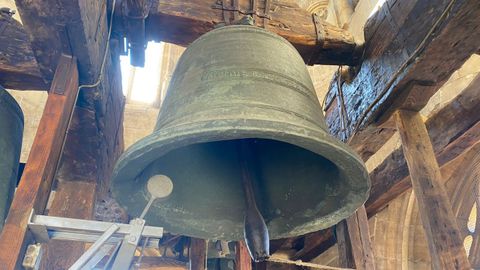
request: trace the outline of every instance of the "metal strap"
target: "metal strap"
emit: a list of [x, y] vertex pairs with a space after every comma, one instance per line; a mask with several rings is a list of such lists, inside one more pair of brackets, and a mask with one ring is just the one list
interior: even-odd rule
[[224, 21], [226, 25], [229, 25], [230, 23], [230, 17], [226, 9], [227, 9], [227, 6], [226, 1], [229, 1], [227, 0], [221, 0], [222, 8], [222, 12]]
[[250, 4], [252, 8], [249, 10], [244, 10], [239, 7], [238, 0], [232, 0], [233, 2], [231, 6], [228, 6], [226, 2], [229, 0], [221, 0], [221, 2], [219, 1], [215, 4], [210, 7], [213, 9], [218, 9], [223, 11], [223, 18], [226, 24], [231, 24], [228, 20], [227, 12], [233, 12], [235, 21], [239, 20], [240, 15], [251, 15], [252, 17], [256, 16], [256, 17], [264, 19], [264, 26], [265, 24], [265, 20], [272, 18], [269, 14], [270, 6], [270, 0], [265, 0], [265, 12], [259, 12], [256, 7], [256, 0], [251, 0]]
[[267, 25], [266, 21], [267, 19], [271, 19], [270, 15], [269, 17], [270, 9], [270, 0], [265, 0], [265, 4], [264, 13], [265, 17], [263, 17], [263, 28], [266, 29], [266, 25]]
[[322, 46], [326, 35], [325, 30], [323, 26], [323, 21], [317, 13], [313, 13], [312, 15], [316, 31], [317, 39], [317, 45], [321, 47]]
[[252, 17], [253, 21], [253, 25], [257, 24], [256, 23], [256, 0], [251, 0], [250, 7], [251, 7], [250, 12], [249, 12]]

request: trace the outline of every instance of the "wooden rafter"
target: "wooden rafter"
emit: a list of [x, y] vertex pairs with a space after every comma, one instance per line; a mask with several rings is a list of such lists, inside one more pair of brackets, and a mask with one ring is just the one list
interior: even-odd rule
[[[480, 140], [480, 114], [477, 112], [480, 105], [479, 93], [480, 95], [480, 75], [477, 75], [467, 87], [463, 91], [440, 110], [433, 114], [425, 123], [431, 139], [436, 156], [440, 166], [445, 164], [459, 155], [465, 150]], [[411, 187], [407, 165], [401, 148], [395, 150], [378, 166], [370, 174], [370, 178], [372, 182], [371, 194], [366, 204], [367, 212], [370, 216], [374, 215], [392, 200]]]
[[456, 220], [452, 210], [452, 207], [443, 184], [441, 172], [437, 162], [429, 136], [421, 115], [417, 112], [400, 110], [394, 114], [396, 123], [401, 139], [405, 158], [407, 162], [411, 177], [412, 184], [418, 204], [419, 211], [423, 227], [426, 235], [431, 258], [433, 269], [471, 269]]
[[332, 83], [326, 104], [332, 104], [327, 108], [326, 119], [331, 131], [339, 138], [345, 137], [365, 161], [378, 150], [393, 134], [395, 130], [382, 128], [378, 124], [387, 119], [395, 109], [421, 110], [434, 93], [439, 89], [455, 70], [459, 68], [471, 54], [478, 50], [480, 37], [480, 7], [477, 0], [448, 0], [434, 1], [412, 0], [401, 1], [387, 0], [375, 15], [370, 18], [365, 27], [365, 35], [366, 41], [363, 61], [356, 76], [351, 83], [343, 83], [343, 92], [349, 121], [346, 132], [341, 129], [340, 110], [336, 103], [337, 83]]
[[0, 11], [0, 44], [2, 44], [0, 50], [0, 85], [6, 88], [29, 90], [47, 90], [48, 86], [41, 75], [35, 58], [32, 51], [28, 35], [26, 34], [22, 25], [12, 17]]

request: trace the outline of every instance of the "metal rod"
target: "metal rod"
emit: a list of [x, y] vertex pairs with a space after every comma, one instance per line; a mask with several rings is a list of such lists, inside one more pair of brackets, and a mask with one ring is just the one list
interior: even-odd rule
[[145, 216], [153, 203], [156, 199], [156, 197], [152, 196], [151, 197], [149, 201], [146, 206], [142, 212], [140, 216], [140, 219], [144, 219]]
[[113, 224], [109, 229], [105, 231], [99, 239], [81, 256], [69, 269], [70, 270], [80, 270], [95, 254], [102, 246], [119, 228], [119, 226], [115, 224]]

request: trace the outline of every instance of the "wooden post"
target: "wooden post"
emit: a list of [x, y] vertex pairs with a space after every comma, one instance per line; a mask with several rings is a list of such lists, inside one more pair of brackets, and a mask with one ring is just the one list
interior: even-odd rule
[[244, 241], [239, 241], [236, 246], [236, 250], [235, 269], [238, 270], [252, 270], [252, 261], [249, 253], [245, 243]]
[[190, 270], [206, 270], [207, 264], [206, 253], [207, 255], [207, 244], [206, 240], [203, 239], [193, 238], [194, 237], [190, 238], [190, 243], [189, 260]]
[[76, 97], [78, 93], [78, 75], [76, 57], [62, 55], [59, 60], [47, 101], [30, 153], [23, 175], [14, 197], [5, 226], [0, 237], [0, 270], [11, 270], [20, 268], [26, 246], [31, 239], [28, 233], [27, 222], [33, 208], [37, 214], [43, 214], [50, 193], [52, 182], [61, 152], [71, 114], [75, 104]]
[[369, 233], [368, 222], [365, 208], [363, 205], [351, 216], [337, 225], [337, 241], [339, 253], [340, 267], [350, 268], [374, 270], [376, 266], [375, 265], [374, 255]]
[[347, 220], [343, 220], [337, 224], [336, 227], [337, 244], [339, 260], [339, 266], [346, 268], [355, 268], [355, 263], [352, 250], [352, 246], [350, 238], [348, 231]]
[[371, 241], [369, 231], [368, 221], [366, 211], [364, 206], [362, 206], [351, 216], [348, 218], [346, 220], [347, 225], [351, 243], [351, 247], [355, 263], [357, 269], [362, 269], [375, 270], [375, 263], [373, 250]]
[[445, 190], [441, 181], [441, 174], [426, 127], [419, 112], [401, 110], [395, 113], [396, 125], [402, 141], [402, 147], [409, 170], [413, 188], [418, 202], [420, 215], [427, 238], [430, 253], [432, 260], [433, 269], [470, 269], [470, 267], [453, 211]]

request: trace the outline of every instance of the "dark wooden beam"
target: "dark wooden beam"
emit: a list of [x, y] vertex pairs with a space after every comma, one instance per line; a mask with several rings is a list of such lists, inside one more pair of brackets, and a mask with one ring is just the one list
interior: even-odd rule
[[252, 260], [249, 253], [245, 243], [244, 241], [238, 241], [236, 245], [236, 251], [235, 266], [235, 270], [252, 270]]
[[55, 1], [51, 0], [38, 2], [34, 2], [27, 0], [16, 0], [15, 2], [23, 23], [24, 29], [30, 38], [32, 50], [37, 61], [43, 78], [48, 82], [52, 80], [55, 69], [61, 53], [77, 56], [79, 66], [80, 84], [91, 83], [97, 79], [100, 69], [101, 60], [104, 54], [106, 44], [107, 28], [107, 9], [104, 1], [75, 1], [65, 0]]
[[[359, 59], [358, 47], [351, 34], [347, 31], [324, 22], [321, 25], [323, 34], [317, 42], [316, 27], [310, 13], [299, 7], [295, 0], [269, 0], [270, 7], [267, 12], [270, 19], [257, 19], [256, 24], [282, 36], [294, 45], [308, 64], [330, 64], [353, 65], [357, 64]], [[223, 13], [217, 0], [193, 0], [189, 1], [159, 0], [151, 8], [146, 23], [146, 34], [148, 40], [160, 40], [184, 46], [188, 45], [201, 35], [213, 29], [216, 24], [224, 22]], [[259, 13], [264, 14], [265, 0], [257, 0], [257, 8]], [[245, 11], [249, 9], [250, 1], [239, 1], [239, 8]], [[121, 24], [118, 24], [116, 31], [123, 32]], [[234, 12], [226, 11], [229, 17]]]
[[[33, 2], [26, 0], [16, 0], [16, 4], [22, 19], [23, 25], [30, 38], [34, 54], [39, 65], [42, 76], [45, 80], [49, 81], [59, 56], [63, 52], [68, 52], [77, 57], [78, 63], [80, 84], [95, 84], [97, 87], [86, 87], [80, 92], [77, 104], [81, 109], [74, 117], [78, 117], [82, 126], [76, 128], [80, 130], [67, 144], [74, 143], [78, 148], [71, 150], [66, 146], [66, 155], [74, 160], [70, 165], [65, 167], [73, 170], [63, 170], [64, 179], [79, 177], [87, 178], [91, 181], [98, 181], [97, 189], [108, 191], [109, 172], [123, 146], [121, 140], [122, 134], [121, 123], [124, 101], [121, 83], [121, 74], [118, 55], [120, 43], [115, 39], [108, 40], [108, 23], [111, 14], [107, 10], [107, 1], [72, 1], [68, 0]], [[103, 76], [100, 76], [104, 55], [106, 60], [103, 71]], [[89, 177], [91, 173], [98, 173], [97, 177]], [[83, 136], [77, 136], [80, 131]], [[79, 141], [86, 143], [80, 145]]]
[[340, 267], [349, 268], [356, 268], [350, 237], [346, 220], [343, 220], [337, 224], [336, 228], [337, 244], [339, 264]]
[[41, 76], [39, 68], [32, 51], [29, 38], [25, 32], [23, 26], [11, 16], [0, 11], [0, 44], [3, 44], [0, 47], [0, 85], [6, 88], [22, 90], [48, 90], [48, 86]]
[[40, 121], [28, 160], [19, 185], [15, 194], [4, 228], [0, 237], [0, 269], [11, 270], [20, 268], [23, 253], [27, 243], [32, 239], [28, 233], [27, 223], [32, 210], [41, 215], [45, 208], [61, 152], [62, 145], [67, 132], [68, 125], [78, 91], [78, 76], [76, 59], [62, 54], [56, 71], [42, 117]]
[[480, 7], [477, 0], [443, 0], [437, 1], [407, 0], [403, 1], [387, 0], [375, 15], [370, 18], [365, 27], [366, 42], [363, 63], [357, 68], [358, 72], [352, 82], [342, 84], [346, 110], [349, 119], [346, 130], [342, 130], [342, 124], [339, 116], [340, 108], [336, 104], [337, 83], [332, 83], [327, 103], [326, 121], [332, 133], [339, 138], [346, 138], [352, 147], [366, 160], [378, 150], [392, 135], [394, 131], [378, 126], [384, 121], [397, 109], [420, 110], [434, 93], [440, 88], [453, 72], [459, 68], [478, 48], [478, 40], [480, 40]]
[[419, 207], [419, 211], [422, 222], [427, 238], [430, 255], [432, 259], [432, 265], [434, 269], [471, 269], [463, 243], [463, 241], [455, 219], [450, 202], [444, 187], [441, 174], [426, 127], [421, 116], [418, 112], [407, 111], [401, 110], [394, 114], [399, 133], [402, 141], [402, 146], [411, 176], [412, 184]]
[[205, 270], [207, 266], [207, 244], [206, 240], [202, 239], [194, 238], [190, 238], [189, 262], [190, 268], [189, 270]]
[[[435, 151], [437, 160], [440, 166], [442, 166], [459, 155], [475, 143], [480, 140], [480, 115], [477, 110], [480, 106], [479, 92], [480, 86], [480, 75], [477, 75], [467, 87], [457, 96], [430, 117], [425, 123]], [[403, 150], [400, 148], [395, 150], [378, 166], [370, 173], [370, 177], [372, 184], [370, 196], [366, 204], [367, 212], [369, 216], [374, 215], [384, 207], [391, 201], [411, 187], [408, 168], [403, 154]]]
[[310, 261], [325, 251], [336, 243], [334, 236], [333, 229], [329, 228], [324, 230], [308, 234], [304, 238], [304, 247], [291, 257], [294, 260]]

